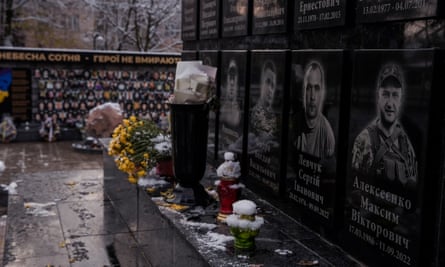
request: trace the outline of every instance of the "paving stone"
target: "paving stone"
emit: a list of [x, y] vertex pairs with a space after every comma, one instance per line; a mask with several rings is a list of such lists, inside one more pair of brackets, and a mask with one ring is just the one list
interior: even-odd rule
[[129, 229], [120, 215], [115, 210], [110, 201], [78, 201], [74, 202], [62, 202], [58, 203], [58, 208], [60, 215], [60, 219], [65, 236], [69, 238], [76, 236], [97, 235], [121, 233], [129, 232]]

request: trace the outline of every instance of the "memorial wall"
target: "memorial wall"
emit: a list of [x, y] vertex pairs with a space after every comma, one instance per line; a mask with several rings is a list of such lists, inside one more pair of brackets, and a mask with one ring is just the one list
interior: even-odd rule
[[443, 93], [445, 64], [444, 56], [445, 42], [445, 4], [435, 0], [227, 0], [183, 0], [183, 57], [188, 60], [204, 59], [210, 51], [218, 67], [220, 106], [211, 123], [209, 146], [216, 147], [216, 160], [209, 163], [218, 166], [225, 151], [235, 151], [243, 166], [243, 183], [292, 217], [316, 231], [365, 264], [371, 266], [444, 266], [444, 165], [445, 146]]
[[11, 78], [11, 83], [2, 83], [2, 98], [0, 102], [1, 114], [10, 114], [16, 122], [39, 123], [50, 117], [64, 128], [74, 128], [82, 126], [86, 117], [91, 109], [106, 102], [112, 102], [119, 103], [126, 117], [133, 115], [144, 118], [151, 118], [168, 128], [168, 119], [169, 107], [167, 101], [174, 87], [176, 63], [180, 60], [180, 54], [114, 53], [87, 51], [19, 49], [0, 49], [0, 71], [3, 82]]

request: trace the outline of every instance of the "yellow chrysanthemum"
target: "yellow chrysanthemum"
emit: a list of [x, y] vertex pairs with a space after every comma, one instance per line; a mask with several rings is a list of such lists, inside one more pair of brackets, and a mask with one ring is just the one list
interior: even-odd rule
[[129, 182], [133, 184], [136, 184], [138, 181], [135, 177], [129, 176], [128, 179]]
[[112, 139], [109, 145], [108, 154], [115, 157], [115, 163], [118, 169], [127, 173], [129, 181], [135, 183], [139, 177], [145, 176], [150, 169], [155, 166], [157, 153], [155, 149], [152, 139], [158, 136], [161, 132], [155, 123], [151, 121], [139, 120], [133, 115], [129, 119], [125, 119], [119, 126], [115, 128], [112, 135]]

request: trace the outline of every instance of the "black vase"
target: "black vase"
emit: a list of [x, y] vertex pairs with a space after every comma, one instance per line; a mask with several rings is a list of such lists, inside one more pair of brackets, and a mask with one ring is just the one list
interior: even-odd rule
[[172, 151], [173, 165], [173, 169], [175, 178], [182, 187], [193, 189], [195, 197], [195, 202], [200, 205], [205, 205], [207, 201], [208, 196], [200, 182], [204, 175], [206, 168], [207, 150], [209, 108], [207, 104], [170, 104], [171, 114]]

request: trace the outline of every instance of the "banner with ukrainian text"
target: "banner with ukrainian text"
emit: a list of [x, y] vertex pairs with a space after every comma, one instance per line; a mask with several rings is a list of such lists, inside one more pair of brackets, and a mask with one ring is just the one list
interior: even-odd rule
[[109, 52], [81, 50], [61, 50], [43, 49], [39, 50], [23, 49], [0, 49], [0, 62], [18, 62], [29, 63], [33, 62], [40, 63], [46, 63], [95, 64], [144, 65], [175, 65], [180, 59], [180, 55], [148, 53], [137, 53]]

